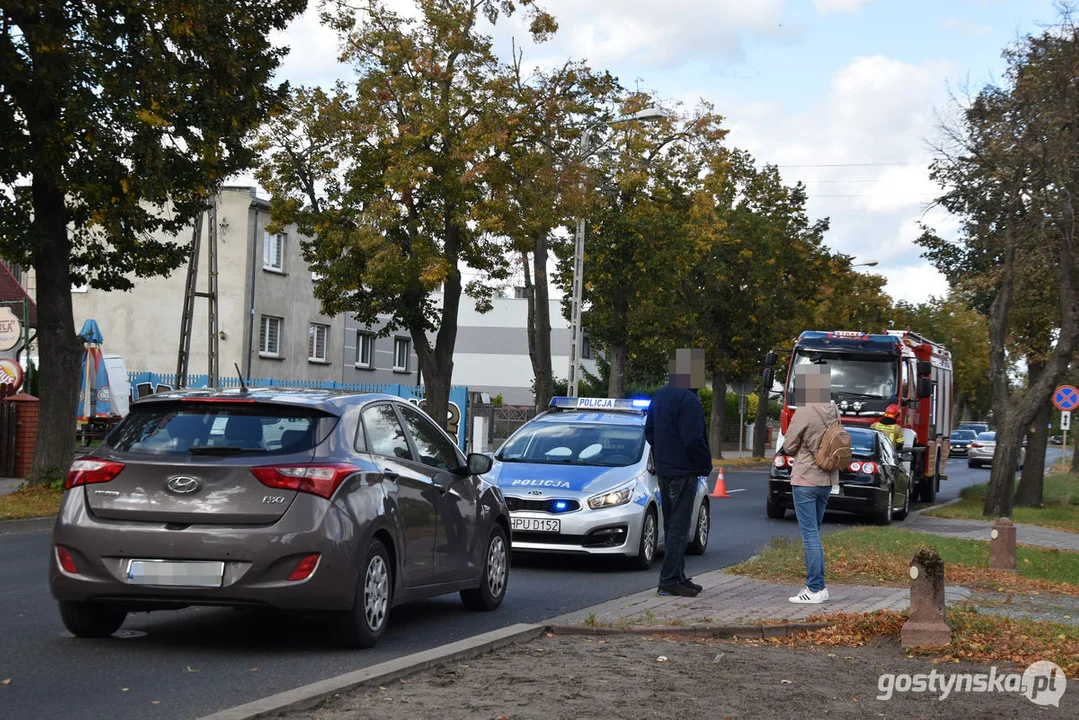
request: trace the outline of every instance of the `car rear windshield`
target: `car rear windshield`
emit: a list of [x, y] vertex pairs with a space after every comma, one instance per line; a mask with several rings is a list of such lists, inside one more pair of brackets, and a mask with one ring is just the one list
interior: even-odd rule
[[876, 451], [877, 434], [873, 431], [858, 428], [846, 427], [851, 437], [851, 449], [852, 455], [863, 456], [873, 456]]
[[982, 441], [995, 441], [995, 431], [991, 431], [989, 432], [983, 432], [977, 436], [977, 440]]
[[951, 435], [951, 440], [968, 440], [976, 438], [976, 433], [971, 430], [955, 430]]
[[510, 439], [499, 454], [497, 459], [507, 462], [519, 462], [620, 467], [634, 464], [642, 458], [645, 441], [642, 426], [625, 425], [570, 424], [535, 423], [524, 427]]
[[161, 456], [186, 455], [292, 454], [310, 451], [328, 435], [337, 421], [336, 417], [310, 408], [280, 405], [202, 402], [135, 404], [127, 417], [105, 440], [106, 446], [125, 453]]

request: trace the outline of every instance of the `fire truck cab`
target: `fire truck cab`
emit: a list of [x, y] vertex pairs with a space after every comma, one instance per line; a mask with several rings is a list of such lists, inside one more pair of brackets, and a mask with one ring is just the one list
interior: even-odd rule
[[795, 411], [794, 379], [798, 366], [809, 364], [827, 365], [830, 373], [832, 401], [837, 405], [844, 424], [868, 426], [879, 421], [890, 404], [900, 406], [898, 421], [905, 431], [904, 455], [909, 456], [913, 498], [926, 502], [935, 500], [947, 461], [953, 404], [953, 374], [951, 354], [942, 346], [908, 330], [890, 330], [882, 334], [870, 334], [854, 331], [805, 331], [798, 337], [790, 356], [781, 422], [781, 433], [786, 432]]

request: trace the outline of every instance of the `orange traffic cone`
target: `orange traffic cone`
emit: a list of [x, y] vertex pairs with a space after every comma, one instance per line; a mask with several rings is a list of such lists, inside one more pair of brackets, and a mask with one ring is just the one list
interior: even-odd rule
[[727, 492], [725, 484], [724, 473], [723, 468], [719, 468], [717, 477], [714, 489], [710, 496], [714, 498], [730, 498], [731, 496]]

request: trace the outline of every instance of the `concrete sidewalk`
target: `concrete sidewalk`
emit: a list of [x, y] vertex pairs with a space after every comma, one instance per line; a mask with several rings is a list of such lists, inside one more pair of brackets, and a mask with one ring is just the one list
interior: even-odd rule
[[[650, 625], [713, 623], [728, 625], [770, 623], [801, 620], [811, 615], [826, 612], [865, 613], [883, 609], [901, 611], [909, 606], [909, 588], [837, 585], [829, 586], [830, 601], [819, 605], [801, 605], [790, 603], [788, 598], [800, 590], [802, 586], [773, 584], [717, 570], [697, 576], [694, 580], [705, 589], [695, 598], [660, 596], [652, 589], [552, 619], [551, 624], [575, 624], [589, 621], [600, 624], [616, 624], [620, 623]], [[971, 594], [969, 589], [961, 587], [947, 587], [946, 600], [950, 603], [967, 599]]]
[[5, 495], [12, 494], [21, 487], [25, 482], [24, 480], [16, 478], [0, 478], [0, 495]]
[[[899, 528], [928, 533], [942, 536], [975, 540], [989, 541], [993, 522], [989, 521], [932, 517], [919, 513], [913, 513]], [[1052, 549], [1075, 551], [1079, 552], [1079, 534], [1027, 524], [1016, 524], [1016, 543]]]

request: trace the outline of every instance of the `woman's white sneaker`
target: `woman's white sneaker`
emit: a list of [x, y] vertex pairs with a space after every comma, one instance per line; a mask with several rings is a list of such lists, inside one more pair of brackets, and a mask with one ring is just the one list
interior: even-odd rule
[[789, 598], [789, 602], [797, 604], [821, 604], [830, 598], [826, 588], [818, 592], [813, 592], [807, 587], [796, 595]]

